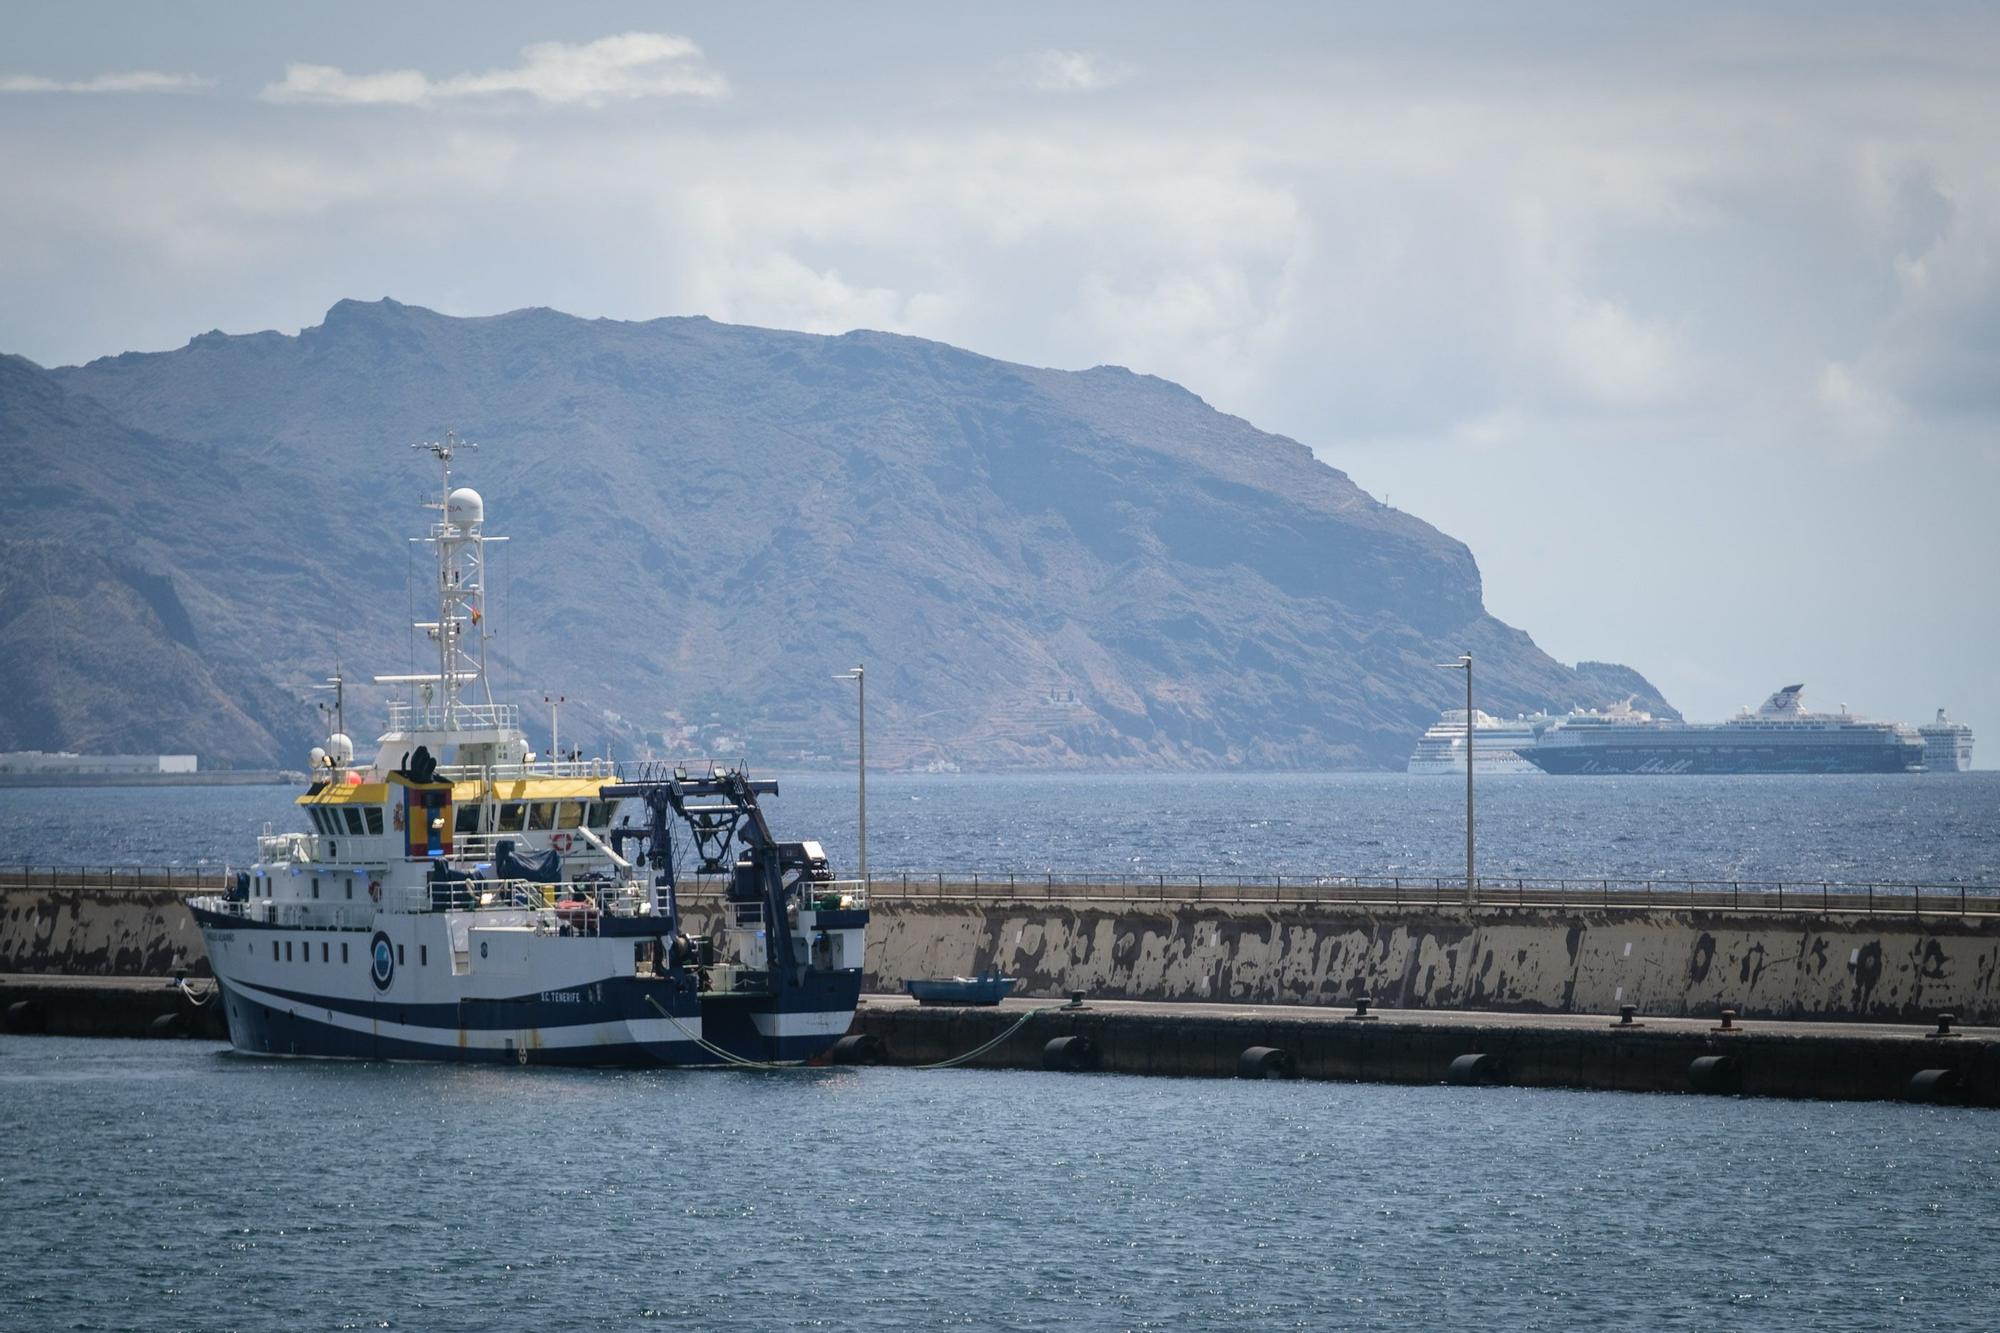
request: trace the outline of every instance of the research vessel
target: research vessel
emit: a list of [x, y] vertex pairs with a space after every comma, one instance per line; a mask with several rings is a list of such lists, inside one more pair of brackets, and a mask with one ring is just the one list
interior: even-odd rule
[[[1557, 721], [1551, 715], [1537, 714], [1504, 721], [1476, 708], [1473, 712], [1473, 764], [1475, 774], [1538, 774], [1542, 771], [1524, 757], [1521, 751], [1534, 745], [1541, 730]], [[1420, 738], [1407, 764], [1408, 773], [1420, 775], [1461, 775], [1465, 774], [1466, 715], [1464, 709], [1450, 709]]]
[[375, 678], [413, 693], [389, 705], [388, 727], [364, 763], [340, 729], [313, 752], [310, 787], [296, 800], [310, 830], [263, 833], [254, 865], [233, 875], [224, 893], [191, 899], [237, 1050], [272, 1055], [600, 1065], [734, 1065], [809, 1060], [847, 1032], [860, 991], [868, 914], [865, 884], [834, 878], [818, 843], [778, 840], [760, 802], [779, 788], [735, 770], [650, 764], [624, 773], [607, 761], [534, 755], [515, 705], [493, 701], [485, 664], [487, 544], [483, 498], [451, 481], [455, 439], [425, 447], [438, 461], [443, 485], [425, 541], [436, 550], [436, 617], [415, 626], [436, 649], [435, 671]]
[[1890, 773], [1920, 770], [1924, 765], [1925, 741], [1904, 724], [1863, 719], [1847, 712], [1815, 713], [1804, 710], [1802, 683], [1777, 689], [1756, 711], [1746, 709], [1725, 722], [1712, 724], [1661, 721], [1627, 705], [1600, 712], [1574, 713], [1540, 733], [1536, 745], [1521, 752], [1539, 768], [1554, 774], [1615, 774]]

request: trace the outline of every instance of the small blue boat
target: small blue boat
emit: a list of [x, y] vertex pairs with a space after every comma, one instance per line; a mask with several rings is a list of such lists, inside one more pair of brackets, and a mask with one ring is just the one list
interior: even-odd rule
[[993, 973], [971, 978], [961, 977], [946, 979], [906, 979], [904, 984], [907, 992], [922, 1005], [996, 1005], [1011, 992], [1018, 979]]

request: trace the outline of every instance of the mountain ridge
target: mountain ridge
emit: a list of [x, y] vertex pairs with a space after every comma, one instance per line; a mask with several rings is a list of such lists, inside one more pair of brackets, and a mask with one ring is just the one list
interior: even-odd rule
[[[543, 308], [462, 319], [390, 301], [342, 301], [300, 335], [202, 333], [172, 352], [118, 354], [73, 367], [0, 374], [0, 441], [22, 458], [3, 502], [34, 516], [23, 536], [62, 539], [116, 512], [149, 570], [174, 580], [205, 653], [296, 704], [269, 744], [292, 747], [313, 729], [307, 689], [338, 661], [402, 670], [415, 501], [435, 484], [401, 446], [451, 427], [486, 446], [461, 460], [460, 478], [484, 492], [494, 530], [512, 535], [494, 650], [496, 691], [555, 689], [583, 702], [574, 735], [673, 750], [744, 742], [767, 762], [828, 763], [851, 748], [851, 698], [825, 677], [859, 659], [870, 665], [870, 750], [886, 767], [1396, 767], [1455, 690], [1433, 663], [1468, 649], [1480, 656], [1480, 706], [1499, 713], [1619, 701], [1671, 712], [1637, 672], [1615, 679], [1562, 666], [1484, 610], [1477, 563], [1464, 545], [1372, 497], [1301, 444], [1214, 409], [1181, 385], [1114, 366], [1068, 371], [1016, 365], [929, 340], [863, 330], [832, 336], [748, 328], [685, 315], [635, 323], [581, 319]], [[243, 742], [238, 762], [297, 762]], [[26, 486], [45, 466], [62, 484]], [[142, 494], [121, 498], [114, 470]]]

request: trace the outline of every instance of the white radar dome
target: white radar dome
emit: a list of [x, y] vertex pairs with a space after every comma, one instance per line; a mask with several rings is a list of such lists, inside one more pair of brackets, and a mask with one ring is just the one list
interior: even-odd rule
[[323, 747], [313, 746], [309, 753], [310, 768], [317, 771], [327, 766], [328, 756], [327, 752]]
[[346, 766], [352, 762], [354, 751], [353, 742], [346, 734], [336, 733], [329, 737], [327, 750], [329, 755], [337, 766]]
[[483, 500], [477, 491], [467, 486], [452, 490], [448, 498], [446, 516], [448, 522], [462, 528], [476, 527], [482, 524], [484, 515]]

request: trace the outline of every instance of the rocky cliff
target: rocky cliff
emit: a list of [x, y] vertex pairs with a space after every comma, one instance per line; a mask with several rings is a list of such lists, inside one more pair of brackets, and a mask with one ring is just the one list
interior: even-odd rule
[[[1466, 650], [1479, 656], [1479, 705], [1498, 714], [1626, 699], [1666, 708], [1637, 672], [1566, 667], [1484, 612], [1472, 553], [1417, 518], [1380, 504], [1296, 442], [1259, 431], [1173, 384], [1108, 366], [1072, 373], [1012, 365], [930, 341], [866, 332], [826, 337], [681, 320], [585, 321], [542, 309], [464, 320], [386, 301], [341, 303], [299, 336], [205, 334], [173, 353], [129, 354], [47, 373], [13, 358], [0, 367], [0, 443], [11, 457], [3, 497], [22, 539], [112, 545], [128, 573], [94, 572], [123, 642], [143, 658], [184, 650], [212, 674], [154, 678], [51, 637], [52, 670], [0, 701], [9, 734], [28, 735], [15, 714], [91, 689], [93, 708], [158, 713], [164, 696], [208, 699], [159, 743], [254, 763], [292, 762], [313, 724], [306, 687], [340, 662], [363, 671], [405, 670], [413, 654], [405, 621], [425, 567], [408, 545], [435, 474], [406, 446], [450, 428], [481, 446], [459, 469], [487, 498], [490, 530], [512, 536], [492, 580], [496, 687], [522, 700], [557, 689], [574, 701], [564, 732], [675, 750], [749, 752], [757, 763], [829, 762], [851, 753], [853, 698], [829, 674], [861, 660], [869, 667], [871, 761], [886, 765], [1397, 767], [1459, 685], [1432, 664]], [[32, 551], [7, 549], [12, 619], [0, 654], [33, 644]], [[255, 695], [251, 730], [199, 719]]]

